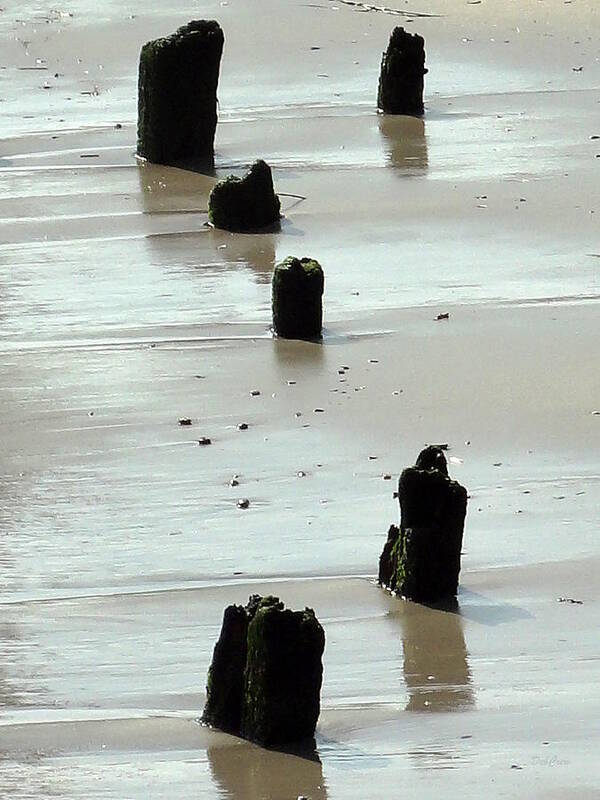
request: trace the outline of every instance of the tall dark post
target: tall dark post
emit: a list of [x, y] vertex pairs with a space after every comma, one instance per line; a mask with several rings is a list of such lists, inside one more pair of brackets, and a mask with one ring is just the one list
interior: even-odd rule
[[217, 122], [217, 89], [221, 57], [224, 43], [223, 31], [216, 21], [195, 20], [180, 28], [172, 35], [145, 43], [140, 53], [138, 91], [138, 154], [153, 163], [210, 170], [214, 167], [214, 140]]
[[421, 116], [424, 112], [423, 96], [424, 84], [424, 76], [428, 71], [425, 67], [424, 38], [417, 34], [410, 34], [401, 27], [396, 27], [392, 32], [387, 49], [382, 56], [377, 102], [378, 108], [387, 113], [414, 116]]
[[446, 459], [440, 448], [428, 447], [419, 455], [416, 465], [403, 470], [399, 480], [398, 491], [401, 514], [401, 527], [391, 526], [388, 532], [388, 538], [379, 562], [379, 583], [393, 591], [410, 599], [422, 602], [436, 602], [454, 597], [457, 592], [461, 561], [462, 542], [467, 503], [467, 490], [448, 476]]
[[324, 274], [320, 265], [315, 259], [289, 257], [275, 267], [272, 279], [272, 308], [274, 333], [284, 338], [297, 339], [320, 339], [322, 332], [322, 297], [324, 289]]

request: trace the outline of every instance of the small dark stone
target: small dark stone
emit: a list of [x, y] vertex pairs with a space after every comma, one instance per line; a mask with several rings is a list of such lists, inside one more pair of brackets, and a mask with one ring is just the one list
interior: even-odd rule
[[392, 32], [387, 49], [382, 56], [377, 102], [378, 108], [387, 113], [414, 116], [421, 116], [424, 112], [423, 96], [425, 68], [424, 38], [416, 34], [410, 34], [401, 27], [396, 27]]
[[217, 228], [237, 232], [249, 232], [278, 226], [280, 218], [280, 201], [274, 190], [271, 169], [263, 160], [256, 160], [243, 178], [230, 176], [218, 182], [213, 188], [209, 197], [208, 208], [209, 221]]
[[237, 429], [240, 431], [244, 431], [248, 430], [249, 426], [247, 423], [240, 423], [237, 425]]
[[324, 289], [324, 276], [322, 268], [317, 261], [307, 258], [298, 259], [290, 256], [275, 267], [272, 279], [272, 299], [273, 329], [279, 337], [294, 339], [320, 339], [322, 332], [322, 297]]
[[191, 426], [193, 421], [189, 418], [179, 418], [178, 422], [180, 426]]
[[313, 737], [320, 710], [320, 692], [322, 681], [322, 657], [325, 641], [323, 630], [311, 609], [296, 611], [286, 610], [278, 598], [253, 595], [246, 606], [229, 606], [225, 611], [221, 633], [214, 652], [207, 683], [207, 701], [202, 717], [203, 722], [268, 746], [284, 745], [309, 740]]
[[399, 478], [398, 492], [401, 514], [401, 527], [391, 526], [380, 560], [379, 569], [379, 583], [393, 591], [411, 599], [423, 602], [434, 602], [456, 596], [458, 586], [462, 541], [467, 503], [466, 489], [448, 477], [446, 460], [442, 450], [430, 445], [420, 453], [415, 467], [406, 468]]
[[248, 498], [242, 498], [237, 501], [237, 507], [241, 509], [248, 509], [250, 505], [250, 502]]
[[154, 163], [213, 170], [214, 164], [214, 139], [217, 122], [217, 89], [224, 38], [222, 29], [216, 21], [195, 20], [179, 28], [173, 35], [146, 43], [140, 52], [138, 90], [138, 136], [137, 151], [139, 155]]

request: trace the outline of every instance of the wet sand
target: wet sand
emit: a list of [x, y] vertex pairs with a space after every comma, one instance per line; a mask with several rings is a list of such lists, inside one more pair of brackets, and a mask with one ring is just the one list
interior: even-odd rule
[[[588, 799], [598, 797], [598, 544], [600, 385], [598, 350], [599, 183], [597, 10], [592, 2], [511, 3], [507, 9], [446, 0], [405, 6], [422, 17], [369, 12], [337, 2], [187, 5], [179, 13], [106, 3], [100, 10], [80, 0], [62, 12], [41, 13], [35, 5], [7, 3], [0, 17], [3, 51], [0, 75], [0, 568], [0, 797], [15, 798], [170, 798], [190, 795], [245, 800], [388, 798], [401, 787], [414, 797]], [[219, 18], [226, 34], [217, 138], [217, 176], [242, 169], [259, 155], [271, 162], [285, 215], [281, 232], [248, 237], [206, 229], [206, 201], [215, 178], [135, 162], [135, 84], [139, 46], [196, 16]], [[254, 592], [277, 593], [290, 606], [313, 605], [327, 632], [322, 710], [314, 753], [275, 753], [200, 726], [206, 673], [225, 606]], [[451, 472], [470, 492], [458, 609], [435, 610], [390, 597], [372, 582], [388, 525], [398, 514], [392, 495], [399, 472], [429, 442], [448, 442]], [[272, 264], [289, 254], [316, 256], [326, 271], [326, 327], [323, 345], [273, 340], [269, 333]], [[426, 36], [428, 64], [425, 120], [380, 117], [373, 110], [380, 54], [395, 23]]]

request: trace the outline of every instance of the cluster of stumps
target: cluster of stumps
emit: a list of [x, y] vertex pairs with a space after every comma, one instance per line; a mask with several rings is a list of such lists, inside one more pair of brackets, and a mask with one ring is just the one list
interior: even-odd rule
[[[225, 609], [222, 627], [208, 675], [207, 696], [202, 722], [269, 747], [281, 747], [312, 740], [319, 715], [325, 634], [312, 609], [288, 611], [277, 597], [253, 595], [246, 606], [231, 605]], [[201, 20], [188, 23], [170, 36], [146, 43], [140, 54], [138, 110], [138, 155], [150, 162], [209, 172], [214, 171], [214, 140], [217, 123], [217, 89], [224, 37], [218, 22]], [[379, 565], [378, 584], [395, 594], [422, 603], [435, 604], [455, 598], [458, 588], [462, 541], [467, 502], [467, 490], [449, 477], [443, 447], [429, 446], [421, 452], [415, 465], [402, 471], [398, 487], [401, 523], [390, 527]], [[275, 267], [272, 278], [273, 331], [283, 338], [318, 340], [322, 334], [322, 299], [325, 280], [321, 266], [314, 259], [289, 257]], [[258, 159], [243, 178], [230, 176], [216, 183], [209, 197], [209, 223], [218, 228], [245, 233], [276, 229], [280, 223], [280, 201], [274, 190], [270, 166]], [[382, 58], [378, 92], [378, 108], [386, 113], [422, 116], [425, 58], [424, 39], [396, 27]]]
[[[180, 28], [170, 36], [151, 41], [144, 45], [140, 53], [138, 95], [138, 131], [137, 154], [150, 162], [209, 172], [214, 171], [214, 141], [217, 123], [217, 91], [224, 36], [220, 25], [215, 20], [195, 20]], [[280, 224], [280, 201], [274, 190], [271, 169], [264, 160], [256, 160], [244, 177], [229, 176], [215, 185], [209, 197], [208, 218], [214, 227], [234, 232], [250, 233], [277, 229]], [[290, 257], [275, 266], [272, 283], [273, 330], [277, 336], [310, 340], [319, 339], [322, 333], [322, 298], [324, 287], [324, 273], [318, 262], [312, 259]], [[386, 113], [419, 116], [424, 112], [423, 97], [425, 66], [424, 38], [396, 27], [382, 59], [378, 91], [378, 108]]]

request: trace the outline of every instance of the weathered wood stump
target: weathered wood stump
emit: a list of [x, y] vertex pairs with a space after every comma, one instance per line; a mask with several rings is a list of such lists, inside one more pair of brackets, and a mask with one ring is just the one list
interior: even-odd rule
[[320, 692], [322, 681], [322, 657], [325, 641], [323, 630], [311, 608], [300, 611], [286, 610], [278, 598], [263, 598], [248, 629], [248, 647], [241, 735], [264, 745], [278, 745], [313, 738], [320, 711]]
[[173, 35], [148, 42], [141, 49], [139, 65], [138, 94], [138, 134], [137, 153], [151, 162], [197, 169], [212, 169], [214, 165], [214, 140], [217, 122], [217, 89], [224, 38], [223, 32], [217, 21], [195, 20], [180, 28]]
[[400, 528], [392, 524], [388, 532], [388, 538], [380, 559], [379, 570], [379, 583], [394, 592], [416, 601], [435, 602], [456, 596], [458, 586], [462, 541], [467, 503], [467, 490], [448, 476], [446, 459], [440, 448], [428, 447], [420, 454], [415, 466], [404, 470], [399, 478], [398, 492], [401, 514]]
[[322, 297], [324, 289], [324, 276], [322, 268], [315, 259], [289, 257], [275, 267], [272, 279], [272, 311], [274, 332], [280, 337], [294, 339], [319, 339], [322, 333]]
[[250, 232], [278, 226], [280, 219], [280, 201], [274, 190], [271, 169], [263, 160], [256, 160], [244, 177], [229, 176], [214, 186], [209, 197], [208, 213], [210, 222], [217, 228], [237, 232]]
[[207, 699], [202, 718], [205, 723], [231, 733], [238, 733], [241, 725], [241, 715], [244, 692], [244, 673], [246, 662], [249, 615], [248, 607], [232, 605], [225, 609], [220, 637], [215, 646], [212, 663], [209, 669], [207, 683]]
[[391, 34], [387, 50], [383, 53], [380, 72], [377, 104], [379, 109], [390, 114], [400, 114], [412, 116], [421, 116], [424, 112], [423, 96], [424, 84], [424, 76], [428, 71], [425, 67], [424, 38], [417, 34], [410, 34], [401, 27], [396, 27]]
[[207, 701], [202, 718], [204, 722], [242, 736], [265, 746], [278, 746], [305, 741], [313, 737], [320, 710], [320, 692], [322, 681], [322, 657], [325, 641], [324, 632], [312, 609], [301, 611], [286, 610], [278, 598], [253, 595], [246, 607], [231, 606], [226, 609], [220, 638], [216, 645], [208, 678]]

